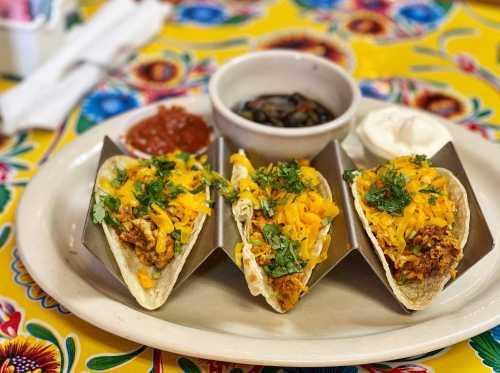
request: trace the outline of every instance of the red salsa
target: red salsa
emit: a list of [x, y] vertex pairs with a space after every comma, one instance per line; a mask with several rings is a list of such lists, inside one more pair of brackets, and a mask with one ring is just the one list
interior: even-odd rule
[[126, 143], [138, 150], [151, 155], [160, 155], [168, 153], [177, 149], [190, 153], [194, 153], [208, 145], [210, 141], [210, 136], [211, 130], [200, 116], [186, 112], [183, 108], [175, 106], [168, 108], [159, 105], [157, 114], [140, 121], [129, 129], [125, 137]]

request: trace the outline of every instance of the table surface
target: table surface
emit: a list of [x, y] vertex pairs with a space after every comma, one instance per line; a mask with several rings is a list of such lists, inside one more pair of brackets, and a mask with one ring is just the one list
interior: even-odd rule
[[[40, 164], [76, 137], [109, 117], [162, 98], [204, 93], [210, 74], [227, 59], [249, 51], [268, 48], [293, 48], [320, 55], [342, 65], [353, 72], [365, 96], [414, 106], [446, 117], [494, 142], [500, 141], [500, 8], [488, 3], [416, 0], [393, 1], [375, 0], [175, 0], [174, 14], [159, 36], [130, 60], [127, 67], [100, 83], [53, 133], [35, 130], [0, 139], [0, 267], [4, 274], [0, 283], [0, 373], [13, 373], [23, 365], [37, 373], [110, 371], [159, 373], [164, 371], [194, 373], [205, 371], [220, 373], [300, 371], [296, 369], [238, 365], [193, 358], [147, 348], [104, 332], [75, 317], [50, 297], [30, 278], [18, 256], [13, 228], [15, 209], [25, 186]], [[445, 349], [399, 361], [329, 369], [331, 373], [382, 372], [500, 372], [500, 326], [480, 335]], [[73, 20], [86, 20], [100, 7], [101, 0], [81, 0], [81, 5]], [[14, 86], [15, 80], [0, 76], [0, 91]]]

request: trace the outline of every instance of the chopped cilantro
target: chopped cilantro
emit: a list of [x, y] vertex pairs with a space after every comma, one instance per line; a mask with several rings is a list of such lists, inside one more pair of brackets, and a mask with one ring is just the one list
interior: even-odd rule
[[405, 284], [406, 282], [406, 276], [403, 274], [405, 273], [401, 273], [398, 279], [397, 280], [398, 285], [400, 285], [400, 286]]
[[190, 158], [191, 155], [189, 153], [185, 152], [181, 152], [175, 157], [185, 162], [187, 162]]
[[99, 200], [94, 203], [92, 211], [92, 219], [94, 224], [99, 224], [103, 222], [110, 225], [117, 226], [121, 224], [117, 219], [113, 217], [112, 212], [118, 212], [120, 207], [120, 201], [118, 198], [108, 195], [102, 195]]
[[159, 279], [161, 275], [161, 271], [157, 270], [154, 270], [151, 275], [152, 279], [157, 280]]
[[325, 226], [329, 224], [332, 224], [330, 223], [334, 220], [333, 219], [332, 217], [326, 217], [322, 219], [322, 225]]
[[429, 186], [420, 190], [419, 191], [419, 192], [424, 193], [433, 193], [440, 194], [440, 191], [433, 186]]
[[101, 224], [104, 219], [106, 215], [106, 211], [103, 205], [99, 204], [100, 203], [95, 203], [93, 206], [92, 215], [92, 219], [94, 224]]
[[182, 251], [181, 235], [181, 231], [177, 229], [175, 229], [171, 234], [172, 239], [173, 237], [174, 243], [174, 251], [176, 254], [180, 254]]
[[136, 194], [137, 194], [141, 193], [143, 189], [142, 188], [143, 184], [138, 180], [137, 179], [134, 183], [134, 190]]
[[274, 224], [266, 224], [263, 229], [264, 238], [274, 251], [275, 255], [270, 264], [263, 267], [267, 274], [274, 278], [281, 277], [290, 274], [301, 272], [307, 263], [299, 257], [299, 250], [300, 242], [289, 238], [281, 232], [281, 226]]
[[121, 201], [116, 197], [109, 195], [105, 195], [101, 197], [101, 200], [105, 207], [112, 211], [113, 212], [118, 212], [120, 208], [121, 204]]
[[205, 191], [206, 189], [206, 185], [204, 181], [197, 186], [191, 190], [192, 195], [193, 194], [197, 194]]
[[343, 174], [343, 180], [350, 184], [353, 182], [355, 177], [360, 175], [360, 172], [356, 169], [353, 169], [349, 170], [345, 170]]
[[429, 204], [434, 205], [436, 204], [437, 198], [435, 195], [431, 195], [428, 200]]
[[221, 193], [224, 199], [228, 203], [232, 204], [240, 197], [237, 191], [233, 189], [229, 182], [222, 176], [217, 173], [213, 171], [209, 171], [206, 169], [209, 175], [205, 177], [207, 184], [214, 187], [217, 191]]
[[174, 161], [167, 160], [161, 157], [154, 157], [151, 159], [151, 163], [157, 170], [158, 175], [162, 178], [166, 177], [170, 174], [172, 170], [174, 170], [176, 165]]
[[206, 201], [208, 206], [208, 207], [213, 208], [215, 205], [215, 201], [211, 199], [210, 199]]
[[170, 180], [166, 185], [166, 186], [168, 193], [168, 197], [172, 199], [174, 199], [179, 195], [185, 193], [186, 191], [184, 187], [180, 185], [174, 185]]
[[272, 200], [269, 200], [264, 198], [260, 200], [260, 201], [263, 214], [268, 218], [271, 218], [274, 214], [274, 208], [276, 204], [276, 202]]
[[237, 191], [235, 190], [231, 190], [223, 195], [224, 200], [228, 203], [231, 204], [233, 204], [237, 200], [239, 199], [239, 195]]
[[114, 188], [118, 188], [124, 184], [127, 180], [128, 179], [127, 172], [124, 170], [120, 169], [116, 167], [115, 170], [115, 177], [111, 182], [112, 187]]
[[261, 240], [255, 239], [250, 239], [249, 243], [250, 242], [253, 245], [258, 246], [262, 245], [263, 242]]
[[420, 256], [421, 254], [422, 247], [420, 245], [416, 245], [411, 248], [412, 253], [417, 256]]
[[385, 174], [380, 175], [382, 186], [376, 183], [373, 183], [366, 194], [365, 199], [367, 204], [378, 209], [393, 215], [401, 215], [404, 209], [411, 201], [411, 196], [405, 188], [406, 184], [406, 180], [405, 176], [390, 168]]
[[306, 184], [301, 179], [299, 173], [299, 164], [295, 161], [290, 161], [286, 162], [279, 162], [271, 168], [266, 167], [262, 167], [258, 169], [253, 177], [253, 180], [262, 187], [270, 186], [274, 190], [284, 190], [290, 193], [298, 194], [304, 191]]
[[427, 162], [429, 166], [432, 165], [432, 161], [429, 159], [428, 159], [426, 155], [422, 154], [417, 154], [419, 155], [415, 155], [411, 160], [414, 164], [420, 167], [421, 167], [423, 162], [427, 161]]
[[144, 207], [147, 214], [147, 209], [151, 204], [156, 203], [161, 207], [165, 207], [166, 203], [165, 197], [163, 193], [163, 184], [160, 179], [156, 179], [151, 182], [147, 184], [145, 184], [142, 193], [136, 195], [137, 200], [139, 201], [142, 208], [142, 212], [144, 212]]
[[144, 206], [135, 207], [133, 210], [134, 214], [134, 216], [138, 218], [142, 217], [148, 213], [149, 208], [150, 207], [146, 205]]

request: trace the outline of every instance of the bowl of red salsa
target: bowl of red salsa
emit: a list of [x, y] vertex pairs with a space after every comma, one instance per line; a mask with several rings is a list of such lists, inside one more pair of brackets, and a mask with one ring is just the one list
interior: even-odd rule
[[142, 114], [140, 118], [135, 118], [128, 127], [126, 132], [122, 135], [122, 141], [129, 152], [137, 156], [145, 157], [166, 154], [175, 150], [179, 150], [190, 153], [202, 153], [213, 139], [213, 129], [210, 123], [211, 118], [207, 118], [189, 104], [189, 112], [185, 107], [174, 104], [163, 104], [157, 105], [150, 110]]

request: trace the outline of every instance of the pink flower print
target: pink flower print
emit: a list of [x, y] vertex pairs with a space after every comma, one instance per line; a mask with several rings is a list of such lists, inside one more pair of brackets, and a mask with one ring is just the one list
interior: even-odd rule
[[7, 180], [10, 169], [9, 166], [5, 163], [0, 161], [0, 183], [3, 182], [5, 182]]
[[458, 54], [455, 58], [455, 62], [461, 70], [467, 73], [473, 73], [477, 72], [478, 68], [476, 61], [470, 56], [466, 54]]

